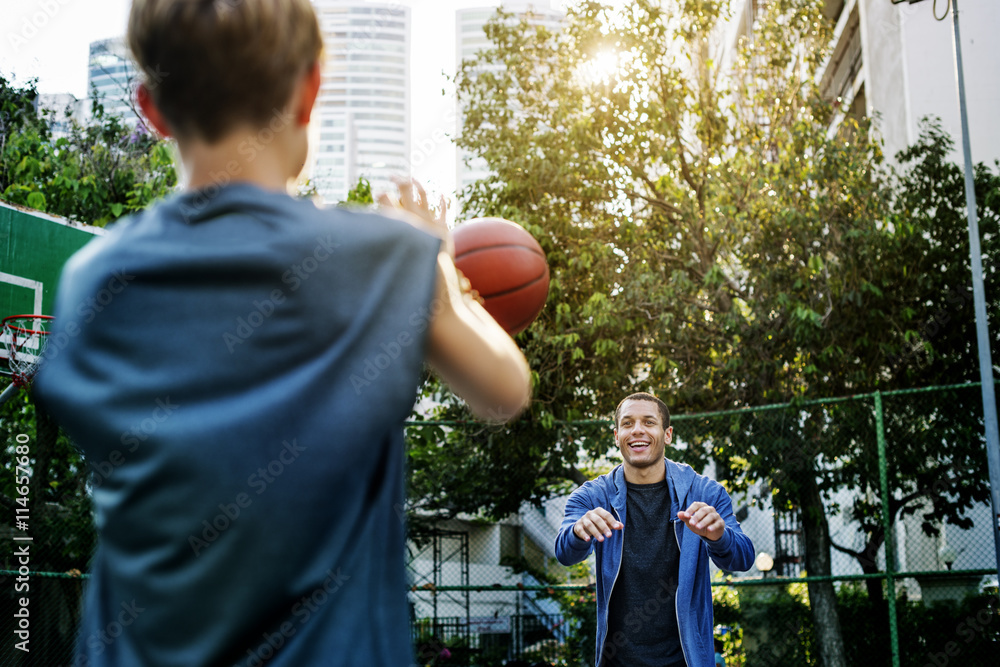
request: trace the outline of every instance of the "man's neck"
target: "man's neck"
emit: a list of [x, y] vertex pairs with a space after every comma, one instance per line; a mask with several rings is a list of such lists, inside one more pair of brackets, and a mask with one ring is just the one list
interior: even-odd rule
[[660, 463], [652, 466], [641, 468], [635, 468], [625, 463], [623, 467], [626, 482], [634, 484], [653, 484], [665, 480], [665, 462], [661, 461]]

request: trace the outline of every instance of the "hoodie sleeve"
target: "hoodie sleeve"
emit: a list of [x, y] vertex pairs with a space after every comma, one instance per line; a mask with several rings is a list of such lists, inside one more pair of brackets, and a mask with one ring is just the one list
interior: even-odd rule
[[592, 484], [588, 482], [572, 493], [565, 506], [564, 517], [555, 541], [555, 550], [556, 556], [560, 563], [567, 566], [581, 562], [590, 554], [594, 547], [593, 540], [587, 541], [581, 539], [573, 532], [573, 526], [587, 512], [597, 506], [592, 495], [593, 491]]
[[713, 562], [722, 569], [729, 571], [747, 571], [753, 566], [755, 554], [752, 542], [748, 536], [744, 534], [738, 521], [734, 515], [730, 496], [722, 485], [712, 481], [715, 492], [715, 499], [712, 505], [723, 519], [726, 525], [725, 531], [720, 539], [714, 542], [706, 538], [702, 538], [708, 549], [709, 554]]

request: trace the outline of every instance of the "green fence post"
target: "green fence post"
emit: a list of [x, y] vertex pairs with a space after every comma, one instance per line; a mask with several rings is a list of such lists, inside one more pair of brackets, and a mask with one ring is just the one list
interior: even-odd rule
[[876, 391], [874, 397], [880, 481], [882, 502], [883, 525], [885, 533], [887, 594], [891, 651], [893, 667], [900, 667], [895, 581], [895, 550], [894, 535], [889, 507], [890, 492], [888, 478], [886, 445], [884, 428], [882, 398], [880, 392]]

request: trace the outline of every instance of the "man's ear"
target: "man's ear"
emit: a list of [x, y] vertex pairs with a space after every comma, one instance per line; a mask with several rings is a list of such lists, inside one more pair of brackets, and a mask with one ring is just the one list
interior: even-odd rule
[[158, 133], [164, 137], [169, 137], [171, 134], [169, 127], [160, 111], [153, 100], [152, 95], [148, 87], [143, 82], [136, 91], [136, 97], [139, 105], [144, 115]]
[[296, 116], [297, 123], [302, 126], [307, 126], [311, 120], [311, 116], [321, 84], [321, 74], [319, 61], [317, 59], [306, 73], [303, 78], [298, 100], [299, 106]]

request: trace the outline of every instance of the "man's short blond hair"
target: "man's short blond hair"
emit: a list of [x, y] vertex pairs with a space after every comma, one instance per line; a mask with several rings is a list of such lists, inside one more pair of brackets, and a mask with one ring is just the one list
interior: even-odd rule
[[261, 127], [272, 121], [289, 102], [295, 85], [321, 56], [322, 38], [316, 14], [309, 0], [134, 0], [129, 19], [127, 41], [152, 98], [173, 133], [179, 138], [197, 138], [213, 144], [241, 123]]

